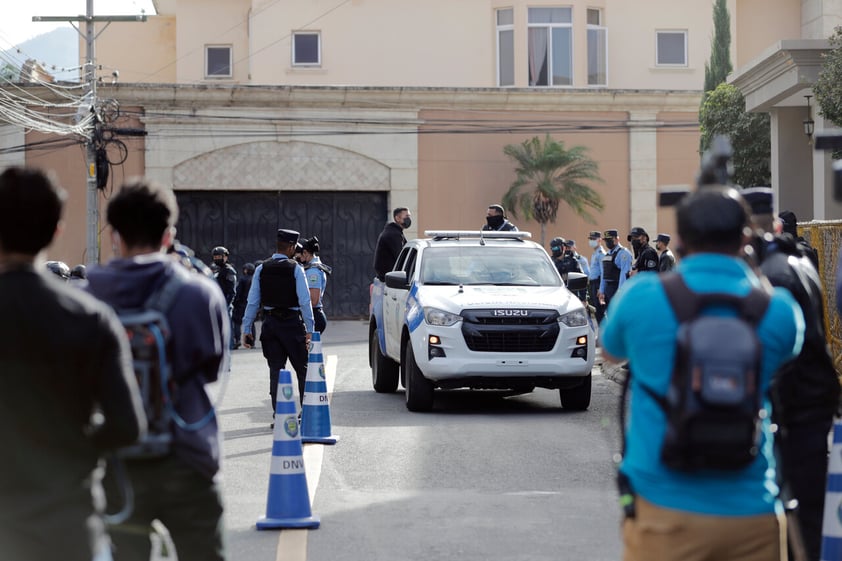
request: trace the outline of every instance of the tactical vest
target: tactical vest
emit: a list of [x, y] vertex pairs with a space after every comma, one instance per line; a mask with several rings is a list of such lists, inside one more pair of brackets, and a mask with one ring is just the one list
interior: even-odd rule
[[295, 269], [299, 265], [292, 259], [264, 261], [260, 277], [261, 306], [282, 309], [287, 309], [299, 306], [296, 288]]
[[620, 279], [620, 269], [615, 262], [617, 256], [621, 250], [618, 246], [613, 250], [602, 258], [602, 273], [604, 281], [607, 282], [618, 283]]

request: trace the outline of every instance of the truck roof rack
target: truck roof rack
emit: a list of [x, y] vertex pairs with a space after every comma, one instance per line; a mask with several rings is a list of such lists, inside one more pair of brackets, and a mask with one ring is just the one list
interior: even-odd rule
[[530, 232], [522, 231], [491, 231], [469, 230], [425, 230], [424, 235], [435, 240], [452, 239], [509, 239], [522, 240], [531, 239], [532, 236]]

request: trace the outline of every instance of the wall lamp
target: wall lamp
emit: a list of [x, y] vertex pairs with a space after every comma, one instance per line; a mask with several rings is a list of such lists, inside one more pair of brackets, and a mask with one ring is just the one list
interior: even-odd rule
[[804, 132], [807, 137], [811, 138], [814, 132], [814, 127], [815, 123], [811, 116], [811, 108], [810, 103], [811, 95], [805, 95], [807, 102], [807, 118], [803, 122]]

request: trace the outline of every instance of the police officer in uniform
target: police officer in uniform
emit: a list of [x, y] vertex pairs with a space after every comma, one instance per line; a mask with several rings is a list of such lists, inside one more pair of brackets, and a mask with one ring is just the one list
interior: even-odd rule
[[242, 328], [243, 332], [242, 343], [245, 348], [250, 348], [254, 345], [253, 324], [258, 311], [262, 309], [264, 319], [260, 338], [263, 355], [267, 360], [270, 372], [270, 392], [273, 416], [276, 402], [279, 372], [290, 361], [297, 377], [300, 400], [303, 400], [308, 358], [308, 350], [314, 326], [310, 295], [303, 268], [292, 259], [299, 236], [299, 232], [280, 228], [277, 232], [277, 250], [272, 257], [256, 267], [248, 297]]
[[627, 237], [627, 239], [632, 245], [636, 258], [629, 275], [632, 276], [640, 272], [651, 271], [658, 272], [659, 258], [657, 251], [649, 245], [649, 236], [643, 228], [639, 227], [633, 227]]
[[664, 272], [671, 271], [675, 266], [675, 257], [674, 255], [668, 246], [671, 240], [671, 236], [665, 233], [659, 233], [656, 238], [656, 249], [659, 253], [659, 259], [658, 272]]
[[804, 315], [805, 327], [804, 342], [800, 354], [777, 371], [773, 391], [773, 420], [779, 427], [775, 440], [779, 455], [784, 488], [789, 490], [789, 497], [798, 500], [797, 517], [808, 561], [816, 561], [820, 558], [825, 491], [828, 466], [828, 435], [839, 404], [840, 388], [832, 357], [828, 350], [824, 322], [824, 305], [821, 279], [808, 254], [789, 233], [774, 235], [779, 225], [773, 214], [773, 192], [768, 186], [743, 189], [742, 195], [752, 208], [752, 220], [760, 237], [755, 243], [761, 271], [773, 285], [787, 289], [796, 300]]
[[596, 321], [601, 322], [604, 315], [604, 306], [600, 301], [598, 295], [602, 274], [602, 260], [606, 254], [600, 243], [602, 235], [600, 231], [590, 231], [588, 237], [588, 244], [594, 250], [590, 259], [588, 277], [588, 298], [590, 305], [594, 307]]
[[487, 208], [486, 224], [481, 227], [482, 231], [518, 231], [518, 229], [513, 223], [509, 221], [505, 215], [505, 212], [502, 206], [498, 204], [492, 204]]
[[220, 286], [228, 306], [231, 307], [236, 291], [237, 277], [236, 270], [228, 261], [229, 252], [224, 246], [216, 246], [212, 251], [214, 278]]
[[326, 315], [323, 309], [323, 297], [326, 287], [327, 277], [332, 271], [331, 267], [321, 262], [319, 257], [320, 245], [317, 236], [305, 240], [302, 246], [300, 261], [305, 271], [307, 282], [309, 288], [315, 323], [315, 332], [324, 333], [327, 321]]
[[628, 277], [632, 267], [633, 257], [630, 251], [618, 242], [618, 230], [610, 229], [603, 232], [603, 238], [607, 251], [602, 261], [602, 276], [598, 296], [606, 308], [613, 297]]

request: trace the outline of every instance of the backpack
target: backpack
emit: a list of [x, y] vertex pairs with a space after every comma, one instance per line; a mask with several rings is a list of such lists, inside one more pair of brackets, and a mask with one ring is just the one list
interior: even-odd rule
[[171, 452], [173, 411], [173, 398], [176, 388], [172, 376], [172, 365], [168, 355], [171, 334], [166, 315], [184, 281], [178, 274], [173, 274], [155, 291], [147, 299], [139, 309], [117, 309], [117, 315], [126, 332], [131, 350], [133, 366], [148, 422], [148, 431], [146, 436], [134, 444], [119, 450], [118, 456], [124, 458], [155, 458], [167, 456]]
[[[754, 288], [744, 297], [719, 293], [695, 293], [687, 287], [681, 276], [675, 273], [662, 274], [662, 284], [679, 322], [675, 363], [667, 394], [661, 397], [642, 384], [643, 389], [659, 403], [667, 418], [667, 429], [661, 449], [661, 460], [668, 468], [688, 472], [704, 469], [735, 470], [744, 468], [754, 460], [760, 451], [761, 421], [766, 415], [761, 392], [761, 367], [762, 345], [757, 334], [757, 327], [766, 312], [770, 299], [768, 291]], [[714, 316], [701, 314], [708, 306], [726, 306], [737, 310], [737, 316]]]

